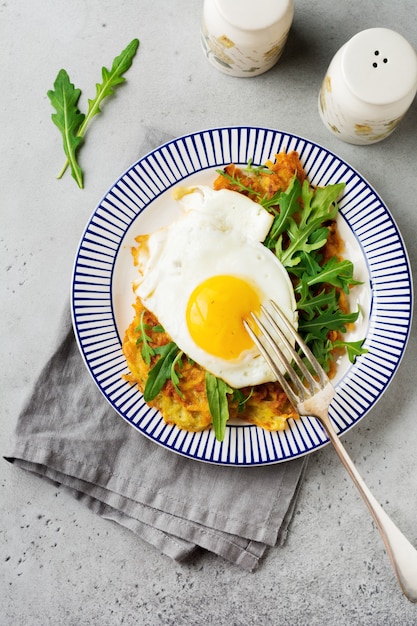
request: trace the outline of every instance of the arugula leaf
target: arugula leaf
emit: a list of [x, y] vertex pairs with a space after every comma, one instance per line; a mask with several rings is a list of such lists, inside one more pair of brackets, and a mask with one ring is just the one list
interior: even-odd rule
[[228, 174], [226, 171], [217, 169], [216, 173], [223, 176], [230, 184], [238, 188], [242, 192], [246, 192], [255, 197], [260, 197], [260, 192], [256, 191], [251, 187], [246, 185], [238, 178], [233, 175]]
[[135, 330], [135, 332], [141, 333], [136, 342], [137, 345], [142, 344], [141, 354], [144, 361], [148, 366], [150, 365], [151, 357], [155, 355], [155, 350], [148, 344], [153, 339], [145, 332], [150, 329], [150, 325], [144, 323], [144, 318], [145, 310], [143, 310], [141, 314], [140, 320], [139, 324]]
[[[305, 340], [316, 357], [322, 365], [323, 369], [328, 373], [330, 366], [330, 362], [333, 358], [333, 351], [336, 349], [345, 349], [350, 362], [354, 364], [356, 357], [357, 357], [368, 352], [368, 349], [362, 347], [365, 340], [350, 342], [339, 340], [332, 342], [330, 340], [319, 337], [313, 337], [306, 335]], [[305, 364], [308, 369], [311, 369], [308, 362], [303, 359]]]
[[[110, 71], [106, 67], [102, 67], [102, 83], [96, 83], [96, 92], [95, 99], [88, 99], [88, 112], [81, 120], [73, 115], [74, 119], [70, 118], [77, 139], [76, 148], [80, 144], [88, 126], [94, 116], [101, 112], [101, 105], [104, 99], [109, 96], [114, 94], [114, 88], [126, 80], [123, 75], [131, 66], [134, 57], [139, 46], [139, 39], [133, 39], [119, 56], [114, 59]], [[67, 160], [57, 178], [61, 178], [65, 172], [69, 164], [73, 167], [69, 154], [65, 151], [67, 156]], [[81, 189], [83, 186], [82, 175], [75, 180]], [[78, 97], [81, 92], [78, 90], [74, 90], [78, 92]], [[66, 71], [62, 69], [60, 73]]]
[[89, 106], [87, 114], [79, 129], [79, 136], [83, 136], [87, 127], [91, 120], [96, 114], [101, 113], [101, 103], [107, 97], [114, 94], [114, 88], [127, 80], [122, 76], [131, 66], [134, 57], [139, 46], [139, 39], [133, 39], [118, 57], [114, 58], [110, 72], [106, 67], [102, 66], [102, 84], [96, 83], [96, 95], [94, 99], [88, 99]]
[[328, 291], [322, 290], [317, 293], [311, 292], [305, 282], [301, 283], [305, 287], [302, 291], [301, 297], [297, 303], [297, 309], [303, 312], [304, 317], [310, 320], [317, 314], [321, 314], [321, 311], [330, 307], [337, 308], [337, 301], [336, 292], [334, 289]]
[[294, 268], [290, 268], [290, 273], [294, 274], [299, 278], [299, 282], [295, 287], [295, 292], [301, 295], [301, 300], [305, 301], [314, 286], [327, 285], [331, 285], [342, 290], [348, 295], [351, 287], [362, 283], [353, 278], [354, 267], [352, 262], [348, 260], [338, 260], [335, 256], [328, 260], [325, 264], [321, 266], [312, 255], [307, 255], [303, 254], [300, 261], [300, 265]]
[[247, 166], [242, 170], [244, 171], [256, 175], [260, 173], [267, 174], [269, 175], [275, 173], [265, 165], [263, 164], [257, 166], [253, 166], [253, 159], [249, 158], [247, 162]]
[[290, 217], [287, 232], [291, 243], [286, 247], [282, 248], [282, 239], [276, 249], [277, 255], [285, 267], [289, 268], [298, 264], [301, 259], [300, 252], [310, 253], [323, 247], [327, 241], [328, 229], [323, 227], [324, 222], [335, 219], [338, 209], [336, 200], [345, 186], [345, 182], [322, 188], [312, 189], [306, 179], [302, 186], [301, 195], [303, 206], [301, 213], [301, 218], [299, 222]]
[[233, 393], [232, 400], [238, 404], [238, 412], [242, 412], [244, 410], [246, 402], [251, 398], [254, 392], [254, 387], [252, 387], [249, 393], [246, 397], [240, 389], [233, 389]]
[[227, 394], [232, 394], [233, 390], [227, 383], [207, 371], [206, 372], [205, 377], [206, 391], [210, 413], [212, 417], [212, 421], [216, 439], [220, 442], [224, 440], [226, 425], [229, 418], [229, 411], [227, 398]]
[[368, 353], [368, 350], [362, 347], [365, 340], [361, 340], [353, 342], [337, 341], [333, 343], [333, 348], [345, 348], [349, 359], [351, 363], [354, 363], [356, 357], [362, 354]]
[[51, 115], [52, 120], [62, 134], [64, 151], [67, 157], [67, 165], [69, 164], [71, 168], [71, 172], [79, 187], [83, 188], [83, 178], [82, 171], [76, 159], [76, 152], [82, 139], [78, 134], [79, 129], [86, 116], [78, 110], [78, 101], [81, 94], [81, 90], [75, 88], [71, 82], [67, 73], [64, 69], [61, 68], [54, 83], [54, 90], [48, 90], [47, 95], [57, 112]]
[[263, 199], [260, 204], [267, 210], [278, 204], [280, 209], [276, 216], [269, 232], [264, 242], [265, 246], [271, 249], [276, 248], [277, 240], [281, 242], [281, 236], [287, 229], [292, 215], [300, 210], [300, 205], [298, 201], [301, 193], [301, 186], [300, 182], [296, 176], [294, 176], [285, 192], [280, 191], [269, 200]]
[[335, 330], [343, 332], [346, 332], [346, 324], [354, 323], [357, 319], [359, 315], [359, 308], [356, 312], [348, 313], [343, 312], [340, 308], [328, 308], [320, 312], [320, 316], [317, 316], [310, 320], [299, 318], [299, 331], [306, 334], [308, 333], [316, 337], [321, 337], [323, 328], [326, 333], [330, 330]]
[[[323, 331], [322, 336], [307, 335], [303, 336], [304, 340], [307, 344], [314, 355], [323, 368], [325, 372], [328, 372], [330, 368], [330, 362], [332, 358], [333, 343], [327, 338], [327, 333], [326, 329], [322, 329]], [[304, 358], [301, 353], [301, 357], [306, 367], [314, 374], [315, 374], [308, 360]]]
[[177, 356], [179, 349], [177, 345], [173, 342], [169, 342], [168, 344], [154, 348], [155, 353], [159, 355], [159, 358], [154, 366], [150, 369], [145, 386], [143, 396], [146, 403], [154, 399], [162, 389], [166, 381], [171, 378], [173, 364]]
[[182, 398], [184, 397], [179, 387], [179, 380], [183, 375], [175, 369], [177, 363], [181, 369], [182, 365], [182, 361], [183, 351], [180, 350], [175, 357], [172, 363], [170, 372], [170, 376], [173, 384], [179, 396]]
[[[304, 252], [300, 252], [300, 262], [294, 267], [290, 268], [289, 273], [301, 279], [310, 277], [311, 276], [315, 276], [320, 273], [321, 269], [319, 254], [308, 254]], [[299, 291], [301, 291], [301, 284], [294, 286]]]
[[354, 267], [352, 262], [348, 260], [339, 260], [335, 257], [332, 257], [320, 268], [320, 272], [314, 276], [307, 277], [303, 277], [303, 280], [310, 286], [321, 283], [326, 283], [341, 289], [346, 293], [349, 293], [351, 286], [361, 284], [361, 282], [354, 279], [353, 274]]

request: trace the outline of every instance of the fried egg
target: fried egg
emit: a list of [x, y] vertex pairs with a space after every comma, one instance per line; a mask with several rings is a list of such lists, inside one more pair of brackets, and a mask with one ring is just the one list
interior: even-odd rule
[[177, 221], [148, 235], [140, 235], [137, 239], [138, 247], [134, 249], [134, 258], [139, 271], [139, 277], [134, 286], [135, 292], [142, 302], [157, 318], [172, 339], [187, 356], [232, 387], [241, 388], [275, 380], [274, 375], [244, 328], [243, 320], [248, 319], [251, 312], [259, 312], [262, 304], [266, 305], [271, 298], [276, 302], [290, 321], [296, 326], [296, 306], [293, 287], [287, 272], [274, 253], [262, 244], [274, 219], [263, 207], [239, 193], [224, 189], [216, 191], [208, 187], [201, 186], [177, 192], [177, 198], [184, 213]]

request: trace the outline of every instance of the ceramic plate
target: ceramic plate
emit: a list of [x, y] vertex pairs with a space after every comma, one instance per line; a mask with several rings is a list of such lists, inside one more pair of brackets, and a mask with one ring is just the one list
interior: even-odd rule
[[346, 182], [346, 187], [340, 202], [339, 226], [346, 245], [345, 256], [355, 263], [355, 277], [364, 284], [352, 290], [352, 308], [360, 304], [361, 316], [349, 340], [366, 337], [367, 354], [361, 356], [353, 365], [344, 357], [339, 364], [335, 381], [336, 395], [330, 407], [330, 415], [338, 433], [344, 433], [365, 416], [389, 385], [403, 355], [410, 330], [412, 302], [412, 290], [409, 263], [402, 239], [394, 220], [381, 199], [360, 174], [331, 152], [303, 138], [275, 130], [249, 127], [228, 127], [207, 130], [184, 136], [163, 145], [142, 158], [128, 169], [107, 192], [95, 210], [83, 234], [75, 260], [72, 287], [72, 309], [74, 328], [81, 353], [96, 384], [117, 413], [138, 431], [169, 450], [197, 460], [225, 465], [250, 466], [281, 462], [304, 455], [326, 444], [327, 438], [315, 418], [291, 419], [283, 432], [269, 432], [249, 424], [229, 423], [223, 444], [216, 441], [212, 430], [192, 434], [166, 424], [159, 413], [147, 406], [137, 388], [124, 381], [123, 376], [128, 370], [121, 348], [121, 341], [133, 315], [132, 282], [135, 276], [130, 249], [136, 235], [149, 232], [175, 218], [178, 210], [171, 191], [177, 185], [210, 184], [216, 176], [216, 170], [232, 162], [245, 165], [250, 157], [255, 165], [261, 164], [281, 150], [297, 150], [312, 185]]

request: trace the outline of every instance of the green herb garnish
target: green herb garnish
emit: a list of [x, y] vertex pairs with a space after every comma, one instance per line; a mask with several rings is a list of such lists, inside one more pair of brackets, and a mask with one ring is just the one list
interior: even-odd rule
[[242, 412], [244, 409], [247, 402], [252, 396], [254, 392], [254, 388], [252, 387], [248, 395], [246, 397], [241, 390], [242, 389], [233, 389], [233, 392], [232, 401], [237, 402], [238, 408], [238, 412]]
[[254, 393], [253, 387], [247, 396], [239, 389], [235, 389], [231, 387], [223, 380], [206, 371], [205, 378], [206, 393], [216, 439], [220, 442], [224, 440], [226, 425], [229, 418], [229, 405], [227, 396], [232, 395], [232, 401], [237, 403], [238, 412], [242, 412], [246, 403]]
[[180, 378], [183, 377], [181, 373], [175, 369], [178, 364], [179, 369], [183, 368], [182, 367], [182, 360], [183, 352], [179, 350], [176, 355], [171, 365], [170, 373], [170, 377], [173, 384], [178, 394], [182, 399], [183, 395], [179, 387]]
[[[172, 373], [175, 372], [175, 363], [178, 357], [179, 349], [177, 345], [173, 342], [170, 342], [162, 346], [155, 347], [154, 351], [159, 357], [154, 366], [150, 369], [144, 390], [144, 399], [146, 403], [154, 399], [162, 389], [166, 381], [172, 378]], [[175, 387], [178, 383], [178, 380], [174, 383]]]
[[358, 341], [350, 342], [338, 341], [334, 342], [333, 347], [336, 348], [345, 348], [350, 362], [354, 364], [356, 357], [367, 352], [367, 350], [362, 347], [364, 342], [362, 339]]
[[151, 347], [149, 343], [153, 340], [146, 332], [152, 328], [149, 324], [145, 324], [144, 320], [145, 310], [143, 310], [141, 314], [139, 324], [135, 330], [135, 332], [139, 333], [139, 336], [136, 342], [137, 345], [142, 344], [141, 354], [143, 359], [147, 366], [150, 366], [151, 357], [156, 354], [154, 348]]
[[229, 183], [237, 188], [241, 192], [246, 192], [251, 195], [259, 198], [261, 196], [260, 192], [255, 191], [252, 187], [246, 185], [238, 178], [234, 176], [229, 174], [223, 170], [216, 170], [216, 172], [224, 177]]
[[76, 157], [76, 153], [81, 143], [90, 122], [94, 116], [101, 112], [101, 105], [104, 99], [114, 93], [114, 88], [126, 80], [123, 75], [130, 67], [139, 45], [139, 39], [134, 39], [130, 43], [114, 61], [110, 70], [102, 66], [102, 82], [96, 84], [96, 94], [94, 98], [88, 100], [88, 111], [86, 116], [78, 110], [78, 101], [82, 90], [75, 89], [65, 69], [60, 70], [54, 84], [54, 90], [49, 90], [47, 94], [57, 113], [52, 115], [52, 120], [59, 129], [62, 135], [64, 151], [67, 159], [57, 178], [61, 178], [70, 164], [71, 172], [79, 187], [83, 189], [83, 174]]
[[163, 386], [168, 379], [170, 378], [178, 394], [183, 397], [179, 384], [182, 374], [176, 368], [182, 369], [182, 359], [183, 353], [173, 341], [161, 346], [151, 346], [152, 337], [148, 334], [150, 330], [157, 333], [164, 333], [165, 331], [162, 325], [158, 324], [154, 326], [145, 323], [144, 318], [145, 310], [143, 310], [140, 317], [139, 323], [135, 330], [139, 335], [136, 344], [141, 346], [141, 354], [144, 361], [149, 367], [151, 363], [151, 358], [158, 355], [159, 357], [154, 366], [150, 369], [144, 392], [144, 397], [146, 401], [152, 400], [161, 391]]
[[[357, 320], [359, 312], [345, 313], [339, 305], [339, 289], [348, 295], [351, 287], [361, 283], [353, 278], [353, 263], [348, 260], [340, 260], [335, 257], [323, 262], [321, 252], [327, 241], [329, 234], [329, 224], [336, 218], [338, 211], [337, 200], [346, 184], [340, 183], [314, 189], [306, 179], [302, 185], [295, 174], [285, 191], [278, 191], [270, 198], [260, 198], [260, 194], [256, 192], [258, 202], [275, 217], [265, 241], [264, 245], [273, 251], [287, 270], [293, 281], [299, 315], [299, 331], [324, 369], [328, 370], [333, 350], [345, 347], [350, 359], [366, 352], [362, 347], [363, 341], [355, 342], [329, 341], [329, 331], [333, 330], [339, 333], [345, 333], [349, 324]], [[239, 177], [220, 171], [230, 183], [239, 188]], [[253, 191], [247, 185], [241, 185], [246, 193], [254, 195]]]
[[206, 370], [205, 379], [206, 391], [209, 408], [211, 414], [214, 431], [216, 439], [220, 442], [224, 440], [226, 425], [229, 418], [229, 409], [228, 405], [227, 394], [233, 394], [233, 390], [226, 382], [207, 371]]
[[269, 169], [266, 165], [253, 166], [253, 159], [249, 158], [246, 166], [243, 171], [244, 171], [250, 174], [254, 174], [256, 175], [260, 173], [267, 174], [269, 175], [274, 173], [273, 171]]
[[[286, 211], [284, 226], [286, 236], [289, 240], [289, 245], [284, 245], [284, 232], [282, 224], [274, 247], [276, 255], [287, 269], [296, 266], [301, 260], [300, 252], [308, 255], [323, 248], [327, 241], [329, 230], [325, 223], [335, 219], [338, 211], [336, 200], [344, 188], [345, 184], [330, 185], [325, 188], [312, 189], [306, 179], [301, 187], [298, 179], [294, 178], [290, 190], [291, 194], [289, 206]], [[301, 196], [303, 207], [301, 211], [298, 200]], [[301, 220], [294, 219], [294, 214], [301, 216]], [[268, 241], [268, 247], [272, 247]]]

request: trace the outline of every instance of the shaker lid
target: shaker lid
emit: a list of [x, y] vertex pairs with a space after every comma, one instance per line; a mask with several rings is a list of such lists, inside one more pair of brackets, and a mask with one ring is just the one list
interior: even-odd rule
[[293, 14], [293, 0], [238, 0], [214, 0], [219, 11], [227, 22], [242, 30], [249, 30], [251, 31], [265, 29], [280, 21], [285, 17], [291, 21]]
[[398, 101], [417, 88], [417, 56], [415, 50], [403, 36], [396, 32], [385, 28], [372, 28], [361, 32], [350, 39], [344, 47], [342, 59], [342, 71], [347, 85], [354, 95], [367, 103], [381, 105], [392, 103]]

